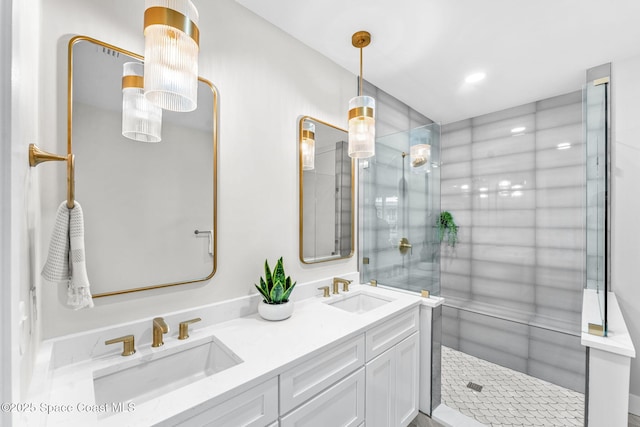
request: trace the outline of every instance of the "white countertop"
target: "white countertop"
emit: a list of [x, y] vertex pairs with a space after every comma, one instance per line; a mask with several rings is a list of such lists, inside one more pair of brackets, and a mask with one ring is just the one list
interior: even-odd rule
[[635, 357], [635, 349], [614, 292], [607, 293], [608, 318], [608, 329], [606, 337], [597, 336], [588, 333], [588, 323], [602, 324], [601, 319], [598, 296], [595, 290], [591, 289], [585, 289], [583, 296], [582, 329], [581, 340], [582, 345], [616, 354], [633, 358]]
[[[112, 353], [58, 366], [61, 361], [55, 361], [55, 342], [43, 342], [34, 374], [39, 385], [30, 397], [38, 409], [26, 418], [29, 425], [64, 426], [128, 426], [151, 425], [166, 420], [200, 404], [215, 404], [226, 400], [315, 356], [329, 345], [349, 340], [389, 318], [419, 305], [438, 306], [442, 301], [436, 297], [425, 299], [416, 295], [362, 285], [353, 285], [350, 292], [328, 298], [317, 295], [297, 302], [292, 317], [284, 321], [274, 322], [263, 320], [257, 313], [211, 325], [195, 323], [191, 328], [189, 340], [179, 342], [174, 335], [165, 335], [165, 346], [155, 349], [145, 342], [136, 345], [138, 351], [132, 356], [124, 357]], [[132, 360], [144, 360], [154, 355], [214, 335], [244, 362], [135, 406], [135, 411], [115, 414], [99, 419], [94, 408], [93, 372]], [[362, 291], [386, 297], [392, 301], [371, 311], [360, 314], [350, 313], [324, 303]], [[46, 417], [42, 412], [41, 403], [62, 405]], [[85, 342], [98, 347], [95, 337]], [[64, 412], [63, 405], [68, 405], [69, 412]], [[124, 329], [119, 324], [117, 334]], [[93, 350], [82, 350], [88, 354]]]

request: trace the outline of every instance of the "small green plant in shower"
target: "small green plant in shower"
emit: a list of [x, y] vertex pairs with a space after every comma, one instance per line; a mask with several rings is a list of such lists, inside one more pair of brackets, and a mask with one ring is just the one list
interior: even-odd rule
[[454, 219], [451, 213], [447, 211], [443, 211], [440, 215], [437, 223], [439, 239], [440, 242], [446, 240], [448, 245], [454, 247], [458, 240], [458, 227], [455, 223]]
[[280, 256], [272, 273], [267, 260], [265, 260], [265, 277], [260, 277], [260, 285], [254, 285], [263, 297], [264, 302], [268, 304], [283, 304], [288, 302], [289, 297], [297, 282], [292, 282], [290, 276], [286, 276], [284, 270], [282, 257]]

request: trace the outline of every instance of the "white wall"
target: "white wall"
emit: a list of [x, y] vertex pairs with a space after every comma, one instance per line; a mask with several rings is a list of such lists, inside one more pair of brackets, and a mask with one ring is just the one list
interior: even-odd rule
[[[32, 274], [32, 264], [37, 260], [35, 239], [36, 229], [39, 225], [37, 213], [39, 209], [32, 194], [37, 196], [38, 190], [32, 186], [33, 180], [28, 165], [28, 144], [38, 140], [38, 101], [39, 4], [38, 0], [3, 2], [0, 12], [0, 20], [2, 28], [2, 57], [0, 69], [1, 100], [0, 111], [1, 146], [0, 181], [0, 273], [0, 326], [2, 330], [0, 334], [0, 364], [2, 371], [1, 397], [3, 402], [19, 402], [25, 396], [32, 373], [33, 362], [39, 340], [39, 332], [34, 310], [30, 303], [29, 292], [34, 280]], [[11, 425], [11, 414], [3, 413], [0, 417], [0, 425]]]
[[[614, 142], [612, 149], [612, 261], [612, 290], [616, 294], [636, 349], [640, 349], [640, 175], [640, 56], [612, 63], [613, 138]], [[640, 415], [640, 357], [631, 360], [630, 411]]]
[[[44, 334], [46, 338], [209, 303], [255, 292], [253, 285], [259, 278], [265, 258], [273, 262], [280, 256], [284, 257], [287, 273], [299, 282], [357, 271], [356, 258], [305, 267], [298, 259], [297, 120], [300, 115], [309, 115], [346, 129], [347, 102], [356, 92], [355, 76], [264, 21], [231, 0], [194, 1], [199, 10], [201, 35], [200, 74], [214, 83], [220, 91], [220, 146], [218, 236], [218, 271], [210, 282], [96, 300], [95, 309], [74, 312], [59, 305], [56, 287], [46, 282], [42, 293]], [[50, 137], [41, 143], [43, 150], [65, 153], [66, 148], [66, 51], [68, 39], [75, 34], [86, 35], [137, 53], [143, 53], [143, 1], [60, 0], [42, 3], [41, 64], [40, 78], [41, 96], [41, 134]], [[65, 167], [48, 164], [39, 167], [42, 187], [43, 256], [53, 226], [55, 210], [65, 196]], [[81, 203], [82, 194], [75, 194]]]

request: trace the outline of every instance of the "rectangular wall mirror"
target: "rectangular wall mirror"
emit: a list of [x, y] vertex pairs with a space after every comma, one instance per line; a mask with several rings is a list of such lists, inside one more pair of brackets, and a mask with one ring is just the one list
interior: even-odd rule
[[353, 161], [348, 155], [348, 134], [345, 130], [311, 117], [305, 116], [299, 120], [299, 136], [298, 141], [300, 193], [300, 260], [306, 264], [322, 262], [351, 257], [354, 251], [354, 172]]
[[123, 136], [123, 65], [129, 61], [144, 62], [141, 56], [84, 36], [77, 36], [69, 42], [68, 150], [75, 155], [76, 197], [83, 209], [85, 224], [85, 243], [87, 271], [94, 298], [208, 280], [216, 271], [217, 141], [218, 95], [215, 86], [203, 79], [199, 81], [197, 110], [188, 113], [162, 112], [161, 141], [152, 143], [130, 139]]

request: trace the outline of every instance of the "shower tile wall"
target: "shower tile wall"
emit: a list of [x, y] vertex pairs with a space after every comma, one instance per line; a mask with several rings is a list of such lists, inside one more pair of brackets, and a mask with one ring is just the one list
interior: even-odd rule
[[584, 240], [585, 215], [583, 206], [585, 185], [581, 90], [568, 94], [442, 126], [442, 143], [442, 210], [450, 210], [459, 226], [459, 243], [453, 248], [443, 246], [441, 260], [441, 293], [448, 301], [443, 312], [443, 344], [470, 354], [578, 391], [584, 390], [585, 353], [579, 339], [583, 283], [585, 271]]
[[378, 138], [400, 132], [405, 132], [418, 127], [434, 122], [418, 112], [404, 103], [366, 81], [364, 81], [363, 90], [364, 95], [373, 97], [376, 101], [376, 138]]

